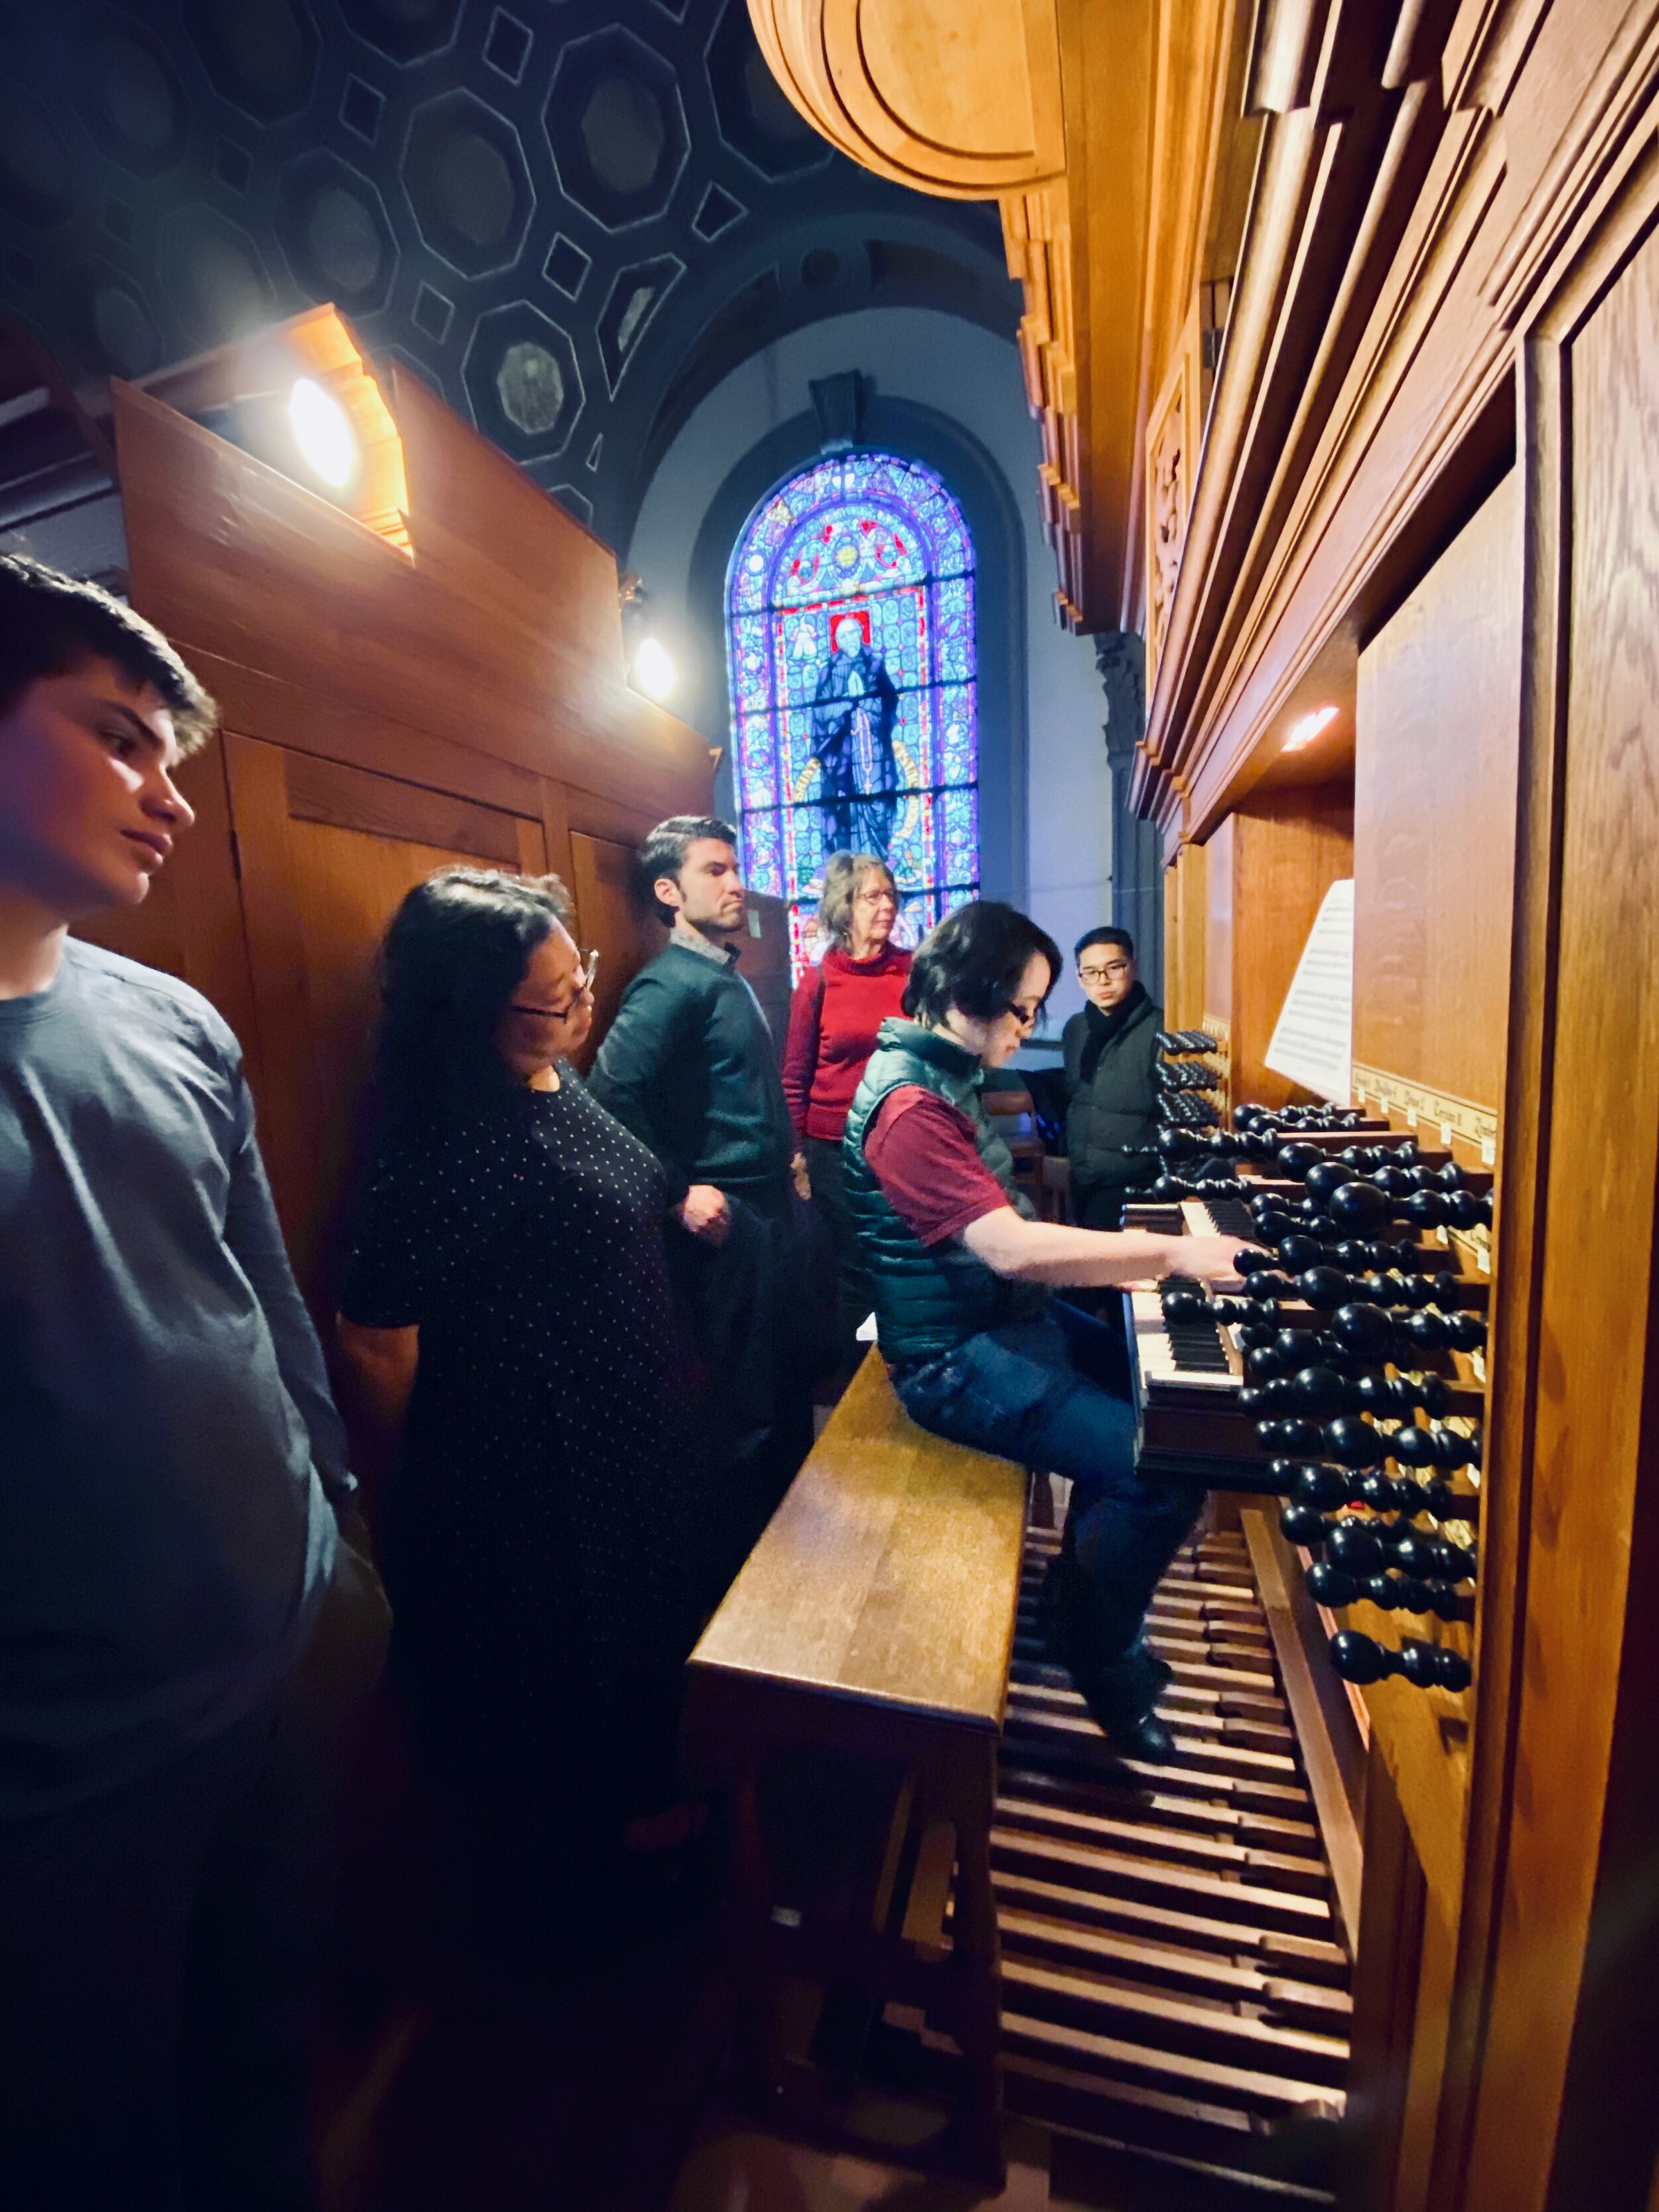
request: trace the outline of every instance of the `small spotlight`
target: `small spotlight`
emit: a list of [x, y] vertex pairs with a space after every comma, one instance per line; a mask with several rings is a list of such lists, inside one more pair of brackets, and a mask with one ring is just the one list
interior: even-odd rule
[[639, 688], [655, 701], [665, 701], [672, 694], [677, 680], [677, 672], [673, 659], [661, 642], [654, 637], [647, 635], [641, 641], [634, 657], [633, 673]]
[[1293, 725], [1284, 740], [1282, 750], [1287, 752], [1300, 750], [1310, 745], [1336, 717], [1340, 709], [1334, 705], [1327, 705], [1303, 717]]
[[311, 379], [301, 379], [295, 384], [289, 403], [289, 419], [300, 451], [307, 466], [324, 482], [336, 489], [344, 488], [355, 472], [358, 459], [357, 447], [349, 418], [341, 405]]

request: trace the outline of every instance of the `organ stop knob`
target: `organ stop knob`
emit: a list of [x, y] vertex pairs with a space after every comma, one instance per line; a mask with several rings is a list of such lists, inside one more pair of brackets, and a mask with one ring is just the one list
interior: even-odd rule
[[1468, 1688], [1473, 1678], [1468, 1660], [1445, 1646], [1410, 1638], [1395, 1650], [1358, 1632], [1343, 1629], [1329, 1638], [1328, 1650], [1333, 1667], [1341, 1678], [1363, 1686], [1397, 1674], [1419, 1688], [1437, 1687], [1454, 1692]]

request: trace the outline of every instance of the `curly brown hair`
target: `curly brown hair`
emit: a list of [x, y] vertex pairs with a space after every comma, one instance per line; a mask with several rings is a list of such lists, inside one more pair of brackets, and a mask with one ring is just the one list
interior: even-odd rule
[[830, 855], [825, 865], [817, 920], [818, 933], [843, 951], [851, 941], [854, 902], [866, 875], [873, 872], [884, 877], [892, 890], [896, 905], [899, 902], [896, 882], [887, 862], [877, 854], [842, 851]]

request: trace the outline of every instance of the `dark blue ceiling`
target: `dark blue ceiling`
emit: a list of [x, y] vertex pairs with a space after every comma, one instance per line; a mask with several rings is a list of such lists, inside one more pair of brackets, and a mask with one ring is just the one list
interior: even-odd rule
[[825, 147], [789, 107], [763, 66], [742, 0], [153, 0], [133, 5], [0, 0], [0, 313], [24, 320], [76, 380], [144, 374], [316, 300], [335, 300], [373, 348], [402, 356], [612, 544], [624, 546], [654, 463], [699, 398], [752, 350], [821, 316], [870, 306], [931, 306], [1012, 333], [1018, 296], [1004, 275], [995, 210], [923, 198], [872, 178]]

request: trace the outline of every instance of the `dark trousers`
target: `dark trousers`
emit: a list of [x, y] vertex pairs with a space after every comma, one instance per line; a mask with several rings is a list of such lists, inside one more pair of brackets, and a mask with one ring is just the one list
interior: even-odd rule
[[1060, 1555], [1048, 1598], [1050, 1643], [1100, 1706], [1130, 1722], [1150, 1708], [1159, 1677], [1142, 1662], [1139, 1640], [1146, 1603], [1204, 1503], [1201, 1486], [1139, 1474], [1134, 1464], [1135, 1425], [1122, 1338], [1063, 1301], [1033, 1319], [975, 1335], [947, 1353], [902, 1367], [893, 1376], [898, 1396], [917, 1424], [948, 1438], [1069, 1479], [1074, 1486]]
[[811, 1386], [814, 1359], [805, 1241], [796, 1227], [787, 1185], [732, 1194], [731, 1231], [720, 1247], [677, 1236], [670, 1244], [671, 1272], [699, 1369], [701, 1424], [710, 1479], [711, 1504], [697, 1575], [702, 1610], [716, 1605], [760, 1535], [812, 1444]]
[[0, 1822], [0, 2203], [9, 2212], [310, 2212], [317, 2199], [307, 2118], [316, 1994], [332, 1917], [337, 1790], [357, 1725], [383, 1663], [388, 1621], [382, 1589], [368, 1557], [343, 1541], [306, 1653], [279, 1696], [216, 1739], [131, 1784], [55, 1815]]
[[0, 2203], [27, 2212], [304, 2212], [316, 2202], [306, 2129], [306, 1996], [319, 1923], [316, 1807], [290, 1766], [281, 1726], [269, 1708], [165, 1768], [83, 1806], [40, 1820], [0, 1823]]
[[845, 1380], [856, 1370], [862, 1352], [855, 1333], [872, 1311], [873, 1291], [846, 1196], [842, 1141], [807, 1139], [805, 1146], [813, 1201], [836, 1270], [833, 1338], [836, 1376]]

